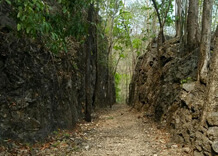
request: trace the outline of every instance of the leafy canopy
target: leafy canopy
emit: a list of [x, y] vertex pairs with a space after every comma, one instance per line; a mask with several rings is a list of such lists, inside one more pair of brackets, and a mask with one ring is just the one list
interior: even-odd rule
[[88, 23], [86, 19], [87, 15], [87, 10], [92, 0], [53, 0], [55, 1], [47, 0], [2, 0], [0, 3], [5, 2], [12, 6], [12, 16], [16, 19], [17, 23], [17, 30], [20, 34], [24, 34], [34, 39], [39, 38], [44, 44], [48, 48], [52, 51], [56, 53], [60, 51], [67, 51], [67, 37], [74, 36], [76, 39], [83, 40], [87, 33]]

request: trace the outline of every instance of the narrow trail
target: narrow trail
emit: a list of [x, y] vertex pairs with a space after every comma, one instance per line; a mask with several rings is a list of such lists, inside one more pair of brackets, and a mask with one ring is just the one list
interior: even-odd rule
[[144, 118], [142, 113], [133, 110], [129, 112], [130, 108], [128, 106], [121, 104], [120, 105], [116, 104], [112, 108], [100, 113], [97, 121], [95, 121], [90, 124], [81, 124], [82, 131], [86, 137], [85, 142], [83, 142], [83, 148], [73, 153], [73, 155], [88, 156], [104, 156], [108, 155], [113, 156], [181, 156], [190, 155], [190, 149], [187, 147], [180, 147], [182, 146], [171, 142], [170, 138], [170, 134], [158, 129], [156, 125], [148, 120], [149, 119]]
[[163, 130], [157, 128], [157, 125], [152, 121], [143, 116], [143, 113], [138, 112], [135, 110], [131, 110], [127, 105], [121, 104], [116, 104], [110, 110], [109, 108], [97, 111], [95, 117], [91, 123], [84, 122], [79, 124], [78, 125], [75, 130], [59, 130], [54, 132], [54, 135], [49, 136], [43, 144], [39, 142], [33, 145], [26, 144], [22, 144], [8, 140], [5, 146], [0, 146], [0, 156], [8, 156], [12, 155], [21, 156], [28, 156], [32, 155], [37, 156], [189, 156], [191, 151], [188, 147], [183, 147], [170, 141], [170, 134]]

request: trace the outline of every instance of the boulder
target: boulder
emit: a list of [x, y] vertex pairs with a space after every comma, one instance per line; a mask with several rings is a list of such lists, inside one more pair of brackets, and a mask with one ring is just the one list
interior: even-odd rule
[[213, 143], [212, 141], [212, 147], [213, 151], [217, 153], [218, 155], [218, 141], [214, 141]]
[[195, 82], [191, 82], [193, 83], [185, 83], [182, 85], [183, 89], [187, 91], [188, 92], [190, 92], [194, 90], [195, 88]]
[[207, 118], [207, 121], [210, 126], [218, 126], [218, 112], [213, 112], [209, 114]]
[[213, 140], [218, 139], [218, 127], [209, 127], [208, 132], [207, 130], [207, 135], [210, 140]]

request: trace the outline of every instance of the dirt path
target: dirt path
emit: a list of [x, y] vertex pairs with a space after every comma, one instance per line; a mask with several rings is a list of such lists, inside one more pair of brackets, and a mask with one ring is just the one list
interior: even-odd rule
[[120, 104], [121, 105], [115, 104], [112, 109], [106, 109], [102, 110], [96, 114], [96, 118], [90, 123], [83, 123], [79, 124], [77, 128], [73, 131], [59, 130], [54, 132], [54, 134], [48, 137], [46, 142], [42, 143], [37, 143], [33, 145], [25, 144], [21, 144], [16, 142], [12, 142], [9, 140], [5, 142], [5, 146], [0, 146], [0, 156], [8, 156], [12, 155], [21, 156], [31, 155], [38, 156], [186, 156], [190, 155], [190, 149], [187, 147], [183, 147], [183, 148], [179, 145], [170, 142], [170, 135], [162, 130], [158, 129], [156, 125], [151, 121], [144, 117], [143, 118], [143, 114], [133, 110], [131, 112], [128, 106]]
[[169, 134], [160, 130], [156, 128], [156, 126], [143, 117], [142, 113], [134, 111], [129, 111], [129, 107], [125, 105], [114, 105], [112, 109], [101, 113], [99, 116], [99, 120], [90, 124], [81, 125], [83, 131], [86, 137], [86, 141], [83, 145], [83, 149], [73, 153], [73, 154], [83, 156], [107, 156], [105, 155], [114, 156], [175, 156], [183, 156], [187, 155], [191, 150], [187, 147], [183, 147], [183, 148], [179, 145], [171, 143]]

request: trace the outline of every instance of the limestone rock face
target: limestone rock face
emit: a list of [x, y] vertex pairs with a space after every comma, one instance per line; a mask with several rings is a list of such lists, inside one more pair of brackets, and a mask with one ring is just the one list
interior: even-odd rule
[[218, 127], [210, 127], [207, 132], [207, 136], [211, 139], [209, 140], [218, 140]]
[[209, 125], [214, 126], [218, 126], [218, 112], [213, 112], [209, 114], [207, 118], [207, 121]]
[[215, 152], [218, 153], [218, 141], [214, 141], [212, 144], [212, 147]]
[[[32, 41], [27, 38], [17, 38], [15, 34], [13, 34], [13, 30], [8, 29], [9, 24], [2, 22], [2, 16], [8, 17], [7, 14], [7, 8], [0, 6], [0, 34], [0, 141], [8, 138], [17, 139], [25, 141], [33, 141], [43, 139], [51, 132], [59, 128], [72, 128], [80, 120], [84, 118], [85, 105], [88, 99], [88, 102], [96, 107], [105, 107], [115, 102], [115, 92], [113, 78], [108, 81], [108, 77], [111, 76], [108, 71], [107, 60], [107, 47], [100, 48], [101, 52], [101, 59], [104, 59], [105, 64], [98, 67], [98, 73], [97, 70], [97, 52], [95, 51], [90, 59], [90, 73], [88, 76], [85, 69], [86, 67], [86, 63], [87, 46], [85, 42], [82, 46], [73, 39], [69, 39], [70, 43], [69, 44], [70, 48], [68, 53], [60, 53], [55, 55], [42, 47], [40, 41]], [[87, 97], [86, 86], [89, 85], [89, 99]], [[84, 82], [86, 78], [90, 80], [88, 85]], [[95, 32], [92, 32], [93, 38], [96, 36]], [[97, 81], [98, 83], [98, 88], [96, 89]], [[93, 43], [98, 41], [94, 40]], [[97, 45], [96, 43], [92, 45]]]
[[[210, 79], [207, 85], [200, 84], [197, 80], [198, 57], [199, 49], [196, 49], [190, 53], [185, 53], [183, 47], [176, 37], [165, 42], [161, 48], [160, 46], [160, 60], [158, 61], [158, 55], [156, 47], [151, 45], [157, 44], [153, 42], [148, 46], [147, 51], [143, 56], [139, 57], [137, 65], [130, 85], [129, 104], [134, 106], [135, 108], [143, 110], [156, 121], [170, 130], [176, 141], [194, 145], [194, 155], [210, 155], [212, 147], [211, 148], [212, 141], [217, 141], [218, 123], [218, 116], [217, 111], [218, 105], [217, 101], [218, 85], [217, 73], [218, 69], [217, 65], [218, 59], [216, 54], [213, 54], [213, 57], [210, 69]], [[203, 117], [206, 116], [206, 121], [204, 122]], [[214, 149], [216, 149], [216, 143], [214, 143]], [[157, 65], [159, 61], [161, 65]]]

